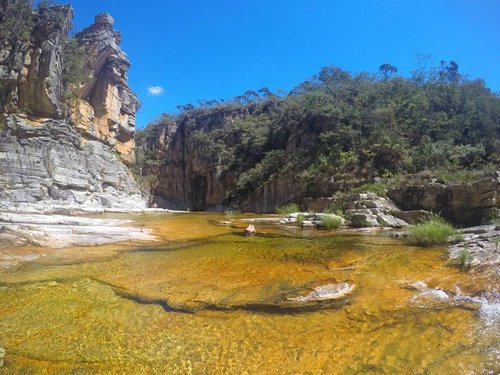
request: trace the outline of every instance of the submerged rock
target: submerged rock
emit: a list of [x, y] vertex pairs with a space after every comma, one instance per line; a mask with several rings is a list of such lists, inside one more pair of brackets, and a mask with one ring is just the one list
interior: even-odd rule
[[297, 302], [306, 302], [325, 301], [334, 300], [342, 298], [351, 293], [354, 289], [356, 285], [346, 282], [342, 282], [338, 283], [327, 284], [316, 287], [308, 294], [303, 296], [291, 297], [286, 298], [288, 301]]

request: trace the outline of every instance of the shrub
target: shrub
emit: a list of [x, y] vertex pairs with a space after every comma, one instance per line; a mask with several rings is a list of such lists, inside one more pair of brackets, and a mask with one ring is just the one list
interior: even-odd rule
[[135, 179], [137, 183], [141, 188], [152, 189], [157, 186], [158, 181], [158, 177], [155, 175], [144, 175], [146, 176], [140, 175], [135, 175]]
[[465, 271], [469, 269], [471, 265], [472, 258], [470, 254], [467, 246], [460, 251], [458, 258], [458, 261], [461, 268]]
[[341, 217], [340, 216], [330, 215], [327, 215], [323, 216], [323, 223], [327, 230], [328, 229], [334, 229], [338, 228], [342, 225], [343, 221]]
[[277, 213], [281, 215], [287, 215], [296, 212], [300, 211], [298, 204], [294, 203], [289, 203], [277, 209]]
[[297, 224], [298, 226], [302, 226], [303, 222], [304, 222], [305, 218], [304, 214], [298, 214], [297, 217]]
[[63, 61], [64, 61], [62, 74], [62, 78], [65, 89], [65, 97], [68, 99], [74, 99], [77, 97], [76, 92], [82, 82], [86, 81], [85, 68], [85, 57], [83, 48], [79, 46], [78, 41], [73, 38], [68, 40], [63, 51]]
[[385, 197], [388, 189], [387, 190], [387, 185], [381, 182], [374, 182], [372, 183], [367, 183], [360, 186], [352, 190], [354, 193], [371, 192], [377, 194], [378, 196]]
[[29, 0], [21, 0], [14, 2], [3, 2], [7, 4], [2, 6], [2, 14], [0, 14], [0, 39], [6, 39], [15, 45], [21, 45], [29, 40], [33, 26], [32, 8]]
[[446, 244], [448, 237], [456, 234], [456, 230], [442, 219], [439, 217], [434, 217], [428, 221], [417, 224], [410, 227], [409, 230], [411, 236], [410, 239], [419, 245], [424, 246], [428, 246], [442, 244]]

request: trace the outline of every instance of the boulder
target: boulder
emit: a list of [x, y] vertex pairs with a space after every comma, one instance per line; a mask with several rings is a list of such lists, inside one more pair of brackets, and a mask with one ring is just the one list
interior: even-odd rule
[[371, 213], [363, 212], [358, 211], [360, 210], [346, 210], [346, 215], [349, 219], [351, 226], [356, 227], [377, 227], [381, 226], [377, 219], [377, 216]]
[[408, 225], [405, 221], [395, 216], [399, 209], [389, 200], [385, 198], [377, 196], [376, 194], [369, 192], [367, 193], [361, 193], [351, 194], [346, 197], [344, 205], [346, 217], [349, 219], [351, 226], [358, 227], [391, 227], [398, 228]]
[[392, 215], [397, 218], [402, 220], [407, 223], [411, 224], [415, 224], [426, 221], [430, 220], [433, 216], [432, 212], [427, 211], [423, 210], [411, 210], [407, 211], [393, 210]]

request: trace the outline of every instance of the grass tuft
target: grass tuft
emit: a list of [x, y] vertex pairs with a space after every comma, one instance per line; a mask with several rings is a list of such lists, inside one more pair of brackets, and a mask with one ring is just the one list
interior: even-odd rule
[[467, 246], [460, 251], [458, 258], [459, 266], [460, 266], [462, 270], [466, 271], [470, 269], [472, 258]]
[[300, 211], [298, 204], [294, 203], [289, 203], [277, 209], [277, 213], [281, 215], [286, 215]]
[[356, 188], [352, 190], [352, 192], [357, 193], [371, 192], [381, 197], [386, 197], [388, 188], [387, 189], [387, 185], [381, 182], [374, 182], [372, 183], [367, 183]]
[[303, 222], [304, 222], [305, 218], [304, 214], [298, 214], [297, 217], [297, 224], [298, 226], [302, 226]]
[[442, 244], [446, 244], [449, 236], [455, 235], [457, 233], [454, 228], [439, 217], [434, 217], [428, 221], [417, 224], [410, 227], [409, 230], [411, 236], [410, 237], [412, 241], [421, 246], [429, 246]]
[[342, 225], [343, 221], [341, 217], [332, 215], [325, 215], [322, 220], [324, 225], [326, 229], [334, 229], [338, 228]]

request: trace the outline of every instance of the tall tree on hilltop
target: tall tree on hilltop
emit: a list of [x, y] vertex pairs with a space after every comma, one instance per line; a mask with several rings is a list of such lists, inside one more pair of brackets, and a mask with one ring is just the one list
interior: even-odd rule
[[386, 63], [384, 64], [382, 64], [379, 68], [379, 72], [382, 74], [384, 81], [387, 81], [392, 75], [398, 71], [398, 68], [390, 64]]

